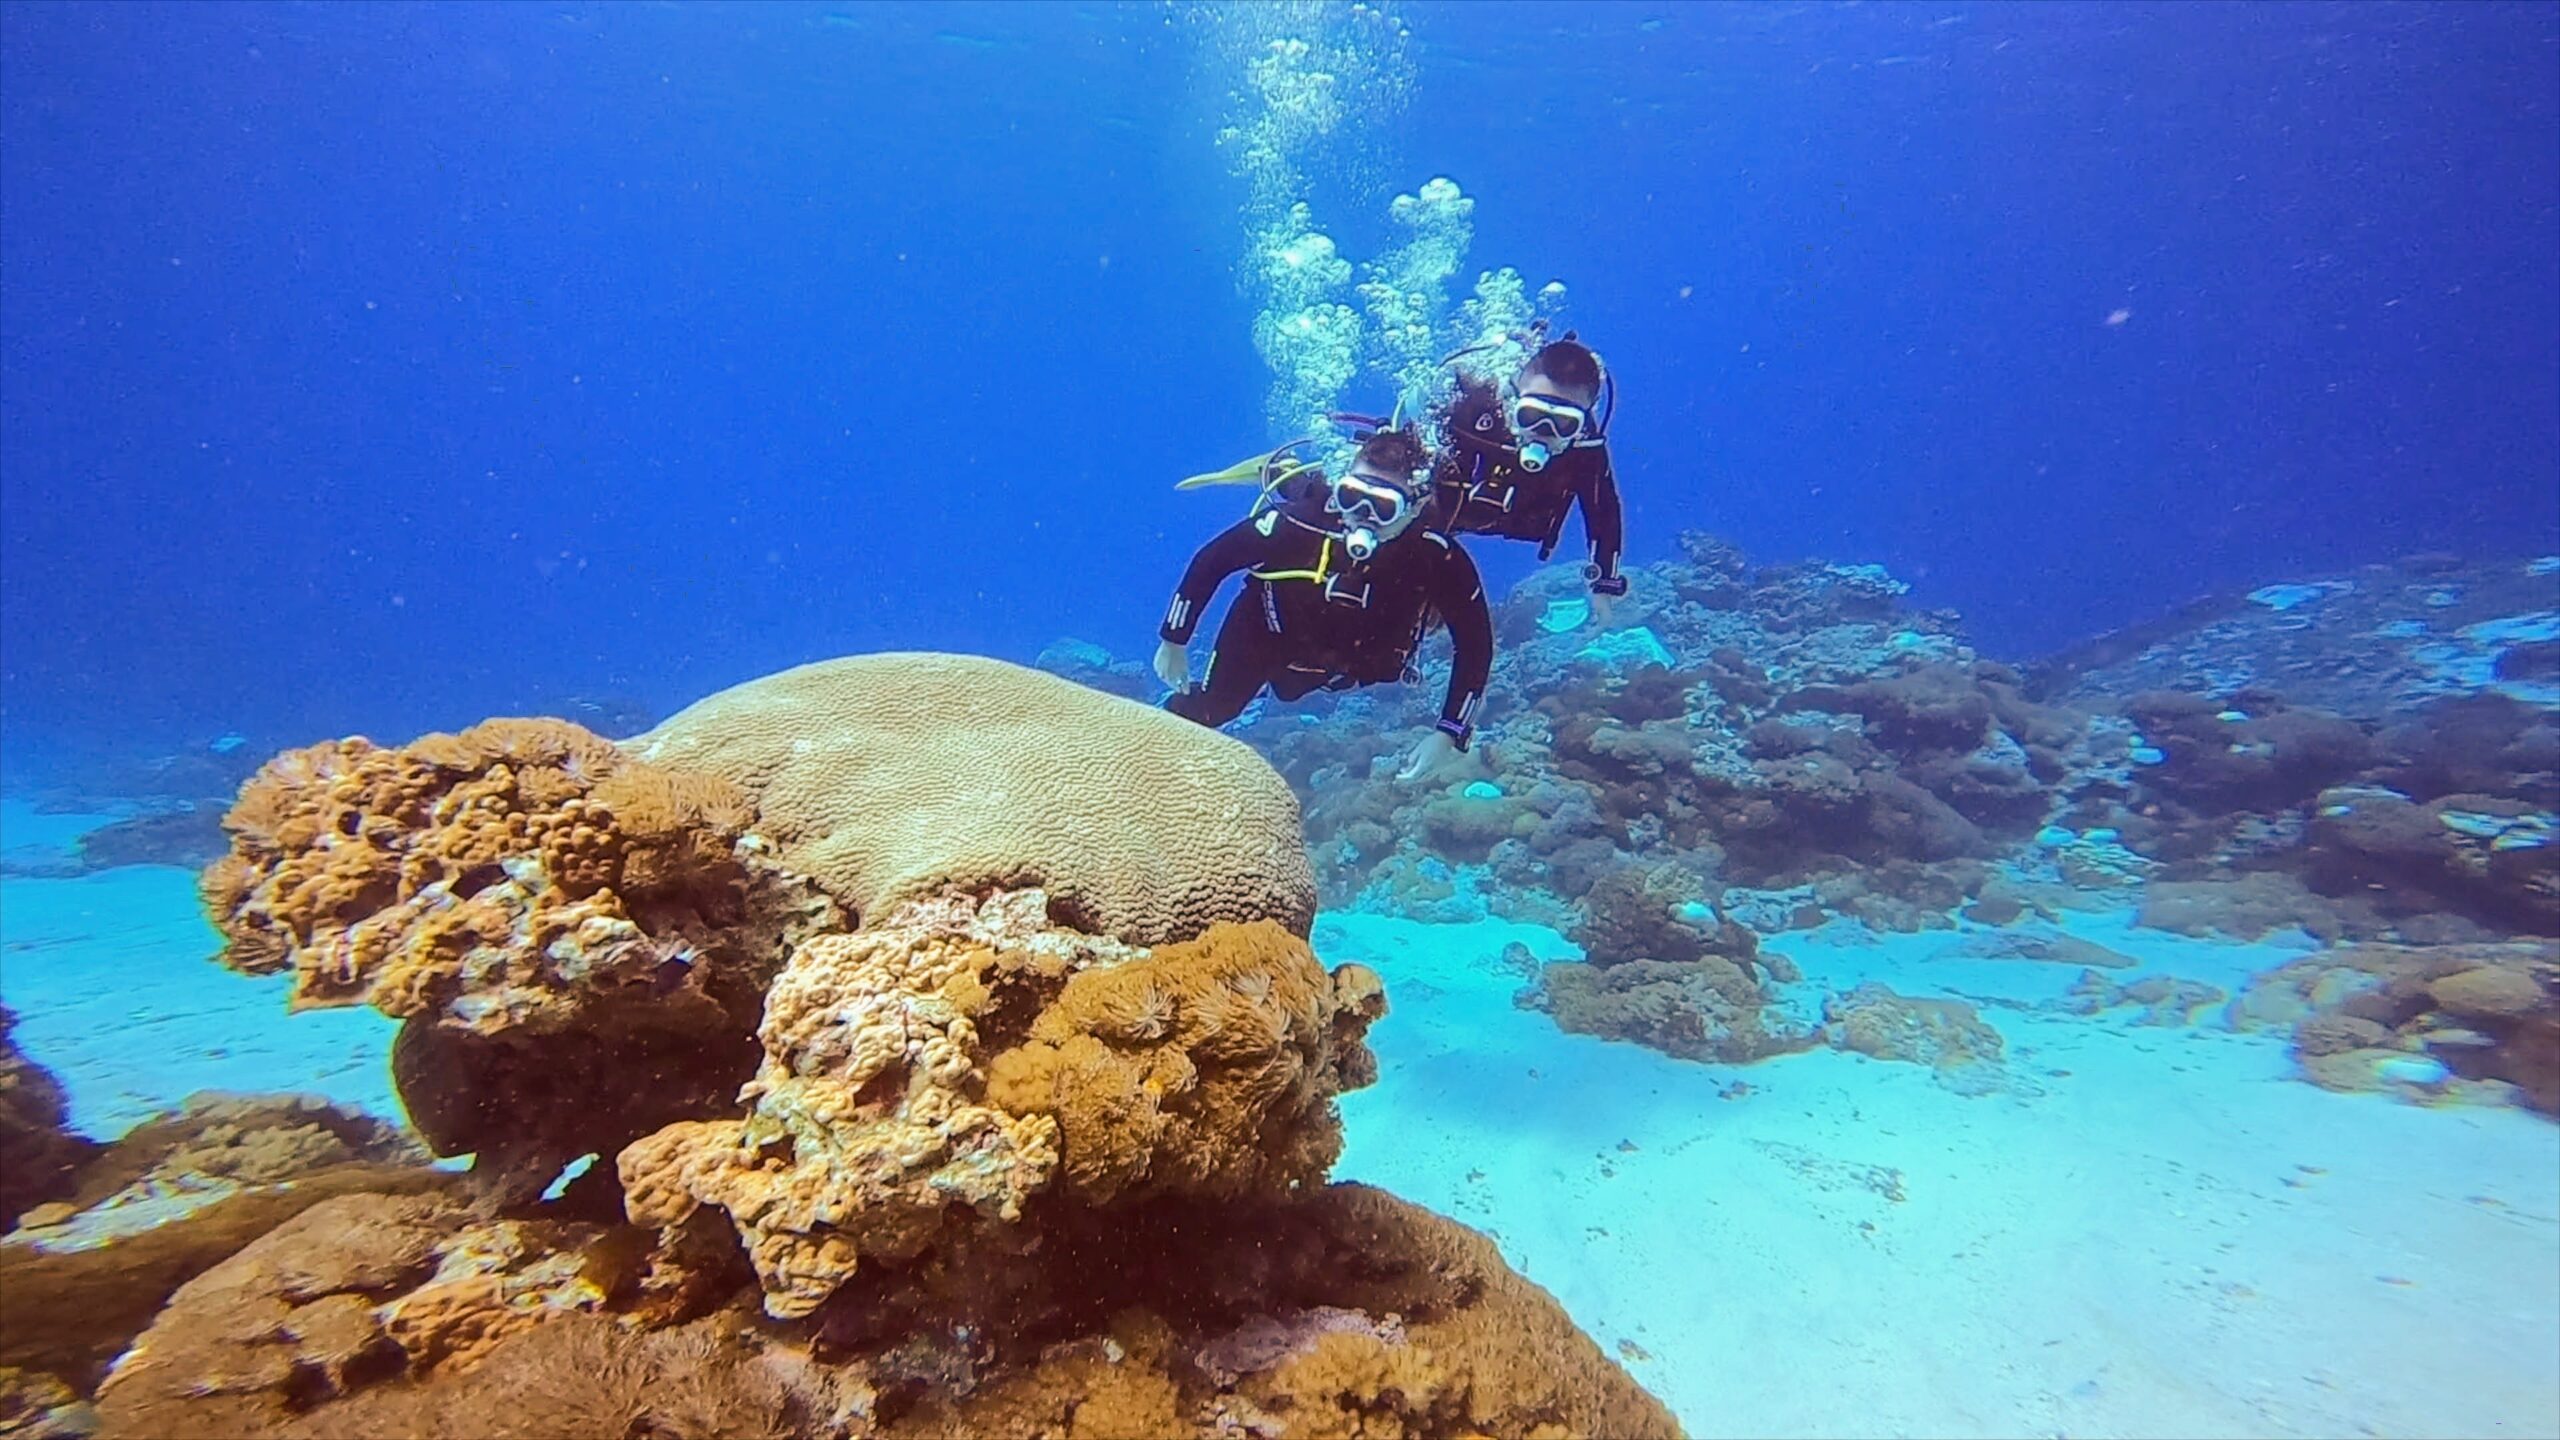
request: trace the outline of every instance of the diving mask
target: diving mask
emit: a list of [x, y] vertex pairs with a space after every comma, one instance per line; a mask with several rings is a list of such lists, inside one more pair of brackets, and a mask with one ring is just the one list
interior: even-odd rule
[[1514, 431], [1525, 440], [1542, 439], [1555, 444], [1569, 444], [1581, 436], [1590, 423], [1590, 411], [1560, 397], [1532, 393], [1521, 395], [1513, 404], [1511, 418]]
[[1414, 516], [1416, 505], [1414, 497], [1403, 487], [1390, 480], [1353, 471], [1334, 479], [1326, 507], [1344, 521], [1343, 546], [1353, 563], [1365, 563], [1382, 544], [1400, 534]]
[[1405, 491], [1389, 482], [1354, 472], [1334, 479], [1328, 508], [1350, 523], [1371, 525], [1386, 529], [1396, 527], [1410, 507], [1411, 501]]

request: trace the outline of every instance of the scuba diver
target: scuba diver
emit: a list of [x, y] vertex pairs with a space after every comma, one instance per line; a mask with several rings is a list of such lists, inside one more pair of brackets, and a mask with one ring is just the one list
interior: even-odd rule
[[[1594, 617], [1606, 623], [1608, 603], [1629, 588], [1618, 567], [1623, 548], [1623, 513], [1605, 436], [1615, 408], [1615, 386], [1597, 355], [1569, 332], [1558, 341], [1540, 344], [1513, 379], [1507, 407], [1495, 381], [1462, 369], [1457, 374], [1457, 392], [1439, 419], [1444, 447], [1435, 461], [1433, 476], [1441, 513], [1451, 534], [1482, 534], [1538, 541], [1541, 562], [1554, 555], [1568, 512], [1578, 504], [1589, 549], [1583, 571], [1593, 598]], [[1454, 363], [1471, 351], [1448, 357]], [[1540, 329], [1530, 343], [1544, 340]]]
[[[1263, 494], [1252, 513], [1206, 544], [1189, 563], [1161, 624], [1154, 669], [1172, 692], [1166, 708], [1206, 726], [1224, 725], [1267, 688], [1278, 700], [1293, 701], [1317, 689], [1339, 690], [1409, 678], [1422, 633], [1435, 619], [1449, 630], [1456, 653], [1439, 721], [1399, 770], [1399, 780], [1423, 779], [1467, 747], [1491, 668], [1493, 628], [1474, 561], [1422, 513], [1432, 502], [1428, 451], [1412, 428], [1381, 428], [1366, 435], [1344, 473], [1327, 480], [1312, 464], [1287, 458], [1294, 446], [1283, 446], [1264, 465]], [[1247, 572], [1246, 586], [1227, 611], [1197, 687], [1191, 684], [1186, 647], [1218, 585], [1239, 569]]]

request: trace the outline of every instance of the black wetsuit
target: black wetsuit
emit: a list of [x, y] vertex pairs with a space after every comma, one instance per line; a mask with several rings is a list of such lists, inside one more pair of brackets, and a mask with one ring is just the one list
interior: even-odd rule
[[1455, 541], [1420, 521], [1380, 547], [1364, 565], [1350, 562], [1320, 493], [1288, 501], [1238, 523], [1205, 545], [1190, 562], [1160, 628], [1161, 640], [1187, 646], [1205, 608], [1227, 576], [1245, 569], [1247, 583], [1226, 614], [1200, 683], [1167, 701], [1173, 712], [1212, 727], [1231, 721], [1266, 686], [1280, 700], [1295, 700], [1319, 688], [1338, 689], [1404, 679], [1424, 628], [1436, 616], [1453, 637], [1454, 664], [1438, 727], [1464, 749], [1491, 670], [1491, 620], [1476, 566]]
[[1518, 442], [1502, 412], [1500, 395], [1490, 383], [1465, 382], [1443, 419], [1442, 432], [1450, 438], [1432, 466], [1437, 508], [1451, 532], [1538, 541], [1541, 562], [1554, 555], [1568, 513], [1579, 503], [1589, 550], [1588, 576], [1593, 593], [1618, 596], [1627, 590], [1618, 566], [1623, 549], [1623, 512], [1606, 443], [1561, 450], [1542, 470], [1531, 472], [1518, 463]]

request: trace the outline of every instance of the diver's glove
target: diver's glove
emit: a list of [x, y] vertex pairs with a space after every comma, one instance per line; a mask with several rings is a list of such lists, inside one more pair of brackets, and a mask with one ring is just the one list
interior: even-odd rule
[[1160, 641], [1152, 665], [1158, 678], [1171, 690], [1179, 692], [1187, 688], [1190, 680], [1190, 672], [1186, 648], [1170, 641]]
[[1458, 753], [1457, 741], [1445, 730], [1435, 728], [1424, 736], [1414, 747], [1406, 763], [1397, 773], [1397, 781], [1407, 783], [1430, 780], [1454, 761]]

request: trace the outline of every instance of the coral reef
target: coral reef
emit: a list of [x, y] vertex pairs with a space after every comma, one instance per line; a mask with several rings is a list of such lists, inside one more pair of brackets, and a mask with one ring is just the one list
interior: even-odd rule
[[[1511, 918], [1544, 920], [1624, 867], [1677, 871], [1684, 894], [1724, 917], [1767, 909], [1771, 892], [1794, 892], [1785, 919], [1814, 904], [1896, 929], [1946, 923], [1942, 912], [1980, 886], [1984, 859], [2029, 836], [2064, 802], [2059, 791], [2086, 749], [2086, 716], [2027, 700], [2014, 672], [1978, 659], [1951, 636], [1948, 617], [1903, 610], [1900, 583], [1872, 567], [1780, 566], [1753, 572], [1729, 546], [1697, 534], [1682, 537], [1686, 560], [1640, 570], [1605, 630], [1592, 632], [1587, 603], [1562, 572], [1534, 574], [1496, 609], [1501, 646], [1484, 733], [1467, 770], [1448, 788], [1385, 784], [1371, 764], [1431, 718], [1412, 694], [1366, 695], [1255, 724], [1240, 732], [1308, 793], [1318, 883], [1327, 900], [1424, 915], [1443, 905], [1428, 857], [1485, 866], [1484, 902]], [[1649, 944], [1604, 943], [1593, 951], [1672, 960], [1697, 947], [1660, 934]]]
[[494, 721], [392, 750], [355, 739], [285, 753], [258, 771], [226, 819], [234, 850], [203, 875], [203, 896], [226, 940], [224, 963], [251, 974], [291, 971], [294, 1007], [367, 1004], [405, 1023], [394, 1051], [394, 1074], [413, 1121], [440, 1154], [478, 1153], [477, 1178], [528, 1195], [577, 1155], [610, 1151], [675, 1119], [724, 1112], [755, 1063], [750, 1033], [790, 935], [833, 923], [833, 907], [769, 863], [746, 795], [719, 779], [676, 774], [632, 760], [600, 738], [561, 721]]
[[1294, 795], [1247, 747], [1165, 713], [1003, 662], [961, 656], [890, 654], [859, 656], [799, 667], [710, 696], [628, 744], [632, 754], [654, 765], [729, 780], [751, 794], [783, 863], [812, 878], [858, 918], [955, 889], [1041, 888], [1065, 925], [1143, 945], [1192, 937], [1219, 921], [1277, 920], [1303, 935], [1315, 907]]
[[[1690, 532], [1678, 561], [1644, 567], [1602, 630], [1563, 572], [1532, 574], [1496, 610], [1502, 649], [1473, 760], [1449, 785], [1398, 787], [1372, 765], [1431, 719], [1419, 698], [1390, 691], [1263, 718], [1240, 732], [1308, 793], [1318, 887], [1328, 901], [1422, 917], [1448, 914], [1454, 897], [1431, 855], [1485, 872], [1467, 902], [1476, 912], [1539, 920], [1621, 868], [1677, 867], [1692, 897], [1763, 932], [1840, 915], [1886, 930], [1946, 926], [1950, 908], [1992, 898], [1986, 917], [2034, 892], [2042, 910], [2128, 893], [2174, 927], [2259, 933], [2296, 924], [2318, 936], [2436, 944], [2560, 930], [2560, 689], [2525, 675], [2560, 621], [2539, 611], [2497, 616], [2538, 592], [2517, 566], [2440, 567], [2402, 583], [2329, 581], [2191, 608], [2181, 620], [2037, 669], [2038, 684], [1967, 649], [1951, 616], [1906, 608], [1902, 584], [1872, 566], [1752, 565], [1729, 544]], [[2375, 665], [2376, 639], [2409, 641]], [[2444, 620], [2487, 612], [2445, 639]]]
[[2227, 696], [2252, 687], [2283, 695], [2296, 706], [2330, 711], [2369, 726], [2389, 727], [2411, 719], [2446, 697], [2495, 693], [2546, 710], [2560, 702], [2560, 688], [2499, 672], [2529, 666], [2532, 645], [2547, 639], [2555, 599], [2550, 571], [2531, 562], [2414, 557], [2196, 603], [2125, 632], [2114, 644], [2091, 646], [2039, 668], [2040, 690], [2102, 706], [2108, 698], [2164, 689]]
[[76, 1172], [95, 1155], [96, 1143], [69, 1130], [64, 1090], [56, 1077], [24, 1055], [10, 1036], [17, 1018], [6, 1006], [0, 1006], [0, 1232], [12, 1228], [28, 1209], [69, 1196], [76, 1184]]
[[[319, 1206], [185, 1288], [112, 1378], [98, 1401], [109, 1437], [468, 1436], [614, 1440], [633, 1435], [819, 1436], [1050, 1435], [1108, 1440], [1139, 1435], [1673, 1436], [1673, 1420], [1580, 1334], [1548, 1295], [1511, 1273], [1485, 1238], [1371, 1189], [1334, 1185], [1283, 1205], [1202, 1209], [1177, 1201], [1134, 1212], [1113, 1229], [1066, 1235], [1042, 1265], [1036, 1325], [926, 1334], [854, 1357], [752, 1314], [729, 1312], [643, 1333], [618, 1314], [611, 1283], [572, 1276], [568, 1258], [600, 1243], [583, 1226], [473, 1225], [465, 1213], [434, 1199]], [[429, 1303], [449, 1323], [429, 1333], [399, 1321]]]
[[77, 842], [79, 869], [83, 874], [130, 865], [167, 865], [196, 870], [225, 854], [228, 840], [220, 825], [219, 806], [185, 807], [121, 820], [83, 834]]
[[1528, 1002], [1550, 1012], [1564, 1031], [1630, 1040], [1681, 1058], [1744, 1064], [1818, 1045], [1820, 1034], [1773, 1005], [1770, 984], [1799, 978], [1784, 957], [1773, 957], [1765, 971], [1767, 984], [1727, 957], [1709, 955], [1686, 962], [1636, 960], [1605, 966], [1566, 962], [1544, 965]]
[[1384, 1006], [1375, 977], [1355, 966], [1328, 978], [1301, 941], [1268, 920], [1148, 951], [1048, 927], [1044, 897], [1036, 891], [909, 905], [869, 930], [806, 942], [774, 985], [761, 1033], [766, 1054], [743, 1119], [678, 1124], [623, 1151], [619, 1164], [632, 1220], [672, 1231], [706, 1204], [729, 1212], [765, 1282], [767, 1311], [788, 1319], [813, 1313], [863, 1264], [912, 1262], [927, 1251], [967, 1247], [972, 1230], [1020, 1225], [1028, 1200], [1054, 1183], [1072, 1203], [1097, 1207], [1164, 1195], [1273, 1196], [1321, 1179], [1341, 1145], [1332, 1096], [1375, 1073], [1358, 1033]]
[[2228, 991], [2209, 983], [2165, 975], [2146, 976], [2124, 984], [2117, 984], [2095, 970], [2082, 970], [2061, 1005], [2069, 1013], [2094, 1016], [2125, 1007], [2137, 1007], [2140, 1012], [2133, 1022], [2141, 1026], [2180, 1027], [2196, 1024], [2204, 1012], [2229, 1001]]
[[1906, 997], [1878, 982], [1867, 982], [1825, 1001], [1826, 1037], [1834, 1047], [1883, 1060], [1930, 1066], [1938, 1083], [1960, 1094], [1975, 1096], [1995, 1093], [2008, 1083], [2002, 1064], [2005, 1046], [1998, 1032], [1982, 1020], [1971, 1004], [1962, 1000]]
[[[1086, 691], [1000, 745], [1034, 819], [1016, 824], [947, 796], [949, 747], [865, 740], [992, 672], [904, 657], [756, 698], [748, 686], [661, 733], [740, 737], [637, 754], [834, 753], [829, 765], [722, 776], [669, 769], [564, 726], [489, 726], [391, 751], [352, 742], [284, 756], [253, 782], [234, 815], [235, 851], [205, 886], [241, 968], [294, 973], [296, 1004], [369, 1003], [403, 1017], [394, 1074], [429, 1140], [479, 1155], [466, 1191], [438, 1172], [375, 1166], [369, 1189], [229, 1236], [226, 1260], [185, 1282], [97, 1391], [107, 1435], [1236, 1434], [1671, 1434], [1670, 1417], [1473, 1234], [1369, 1191], [1323, 1184], [1341, 1143], [1335, 1096], [1375, 1078], [1363, 1033], [1386, 1009], [1379, 978], [1357, 965], [1326, 971], [1308, 948], [1296, 813], [1283, 784], [1243, 747], [1163, 750], [1197, 802], [1168, 820], [1123, 772], [1077, 763], [1096, 704], [1126, 738], [1129, 707]], [[315, 1161], [352, 1140], [323, 1125], [260, 1148]], [[347, 1171], [341, 1165], [220, 1202], [188, 1223], [208, 1224], [250, 1195], [291, 1194]], [[1083, 888], [1075, 903], [987, 878], [1057, 872]], [[844, 907], [785, 867], [796, 854], [834, 863]], [[1189, 843], [1143, 878], [1113, 874], [1171, 835]], [[505, 926], [447, 917], [500, 886]], [[819, 702], [848, 685], [865, 693], [851, 721]], [[85, 1394], [91, 1357], [49, 1368]], [[885, 902], [929, 873], [942, 890]]]
[[[161, 865], [195, 869], [223, 855], [228, 843], [220, 824], [221, 802], [209, 800], [202, 802], [182, 801], [104, 824], [79, 835], [68, 848], [29, 845], [0, 853], [0, 878], [70, 879], [124, 866]], [[102, 802], [119, 806], [131, 802]]]
[[1143, 703], [1150, 703], [1161, 687], [1150, 669], [1138, 660], [1115, 660], [1103, 646], [1067, 637], [1044, 647], [1033, 661], [1035, 667], [1089, 688]]
[[2453, 794], [2420, 803], [2397, 791], [2356, 785], [2321, 792], [2306, 838], [2308, 872], [2324, 890], [2382, 896], [2394, 911], [2422, 913], [2445, 908], [2461, 909], [2535, 933], [2560, 934], [2560, 815], [2504, 795]]
[[2304, 957], [2254, 978], [2227, 1007], [2226, 1018], [2235, 1029], [2288, 1029], [2305, 1078], [2328, 1089], [2391, 1090], [2415, 1099], [2516, 1097], [2545, 1114], [2560, 1115], [2560, 957], [2545, 943], [2432, 946], [2351, 945]]
[[392, 1126], [309, 1097], [199, 1095], [178, 1112], [139, 1125], [83, 1167], [66, 1199], [32, 1209], [0, 1246], [0, 1363], [49, 1373], [88, 1391], [105, 1363], [127, 1345], [181, 1284], [304, 1210], [339, 1195], [412, 1193], [450, 1188], [458, 1177], [423, 1168], [424, 1152]]

